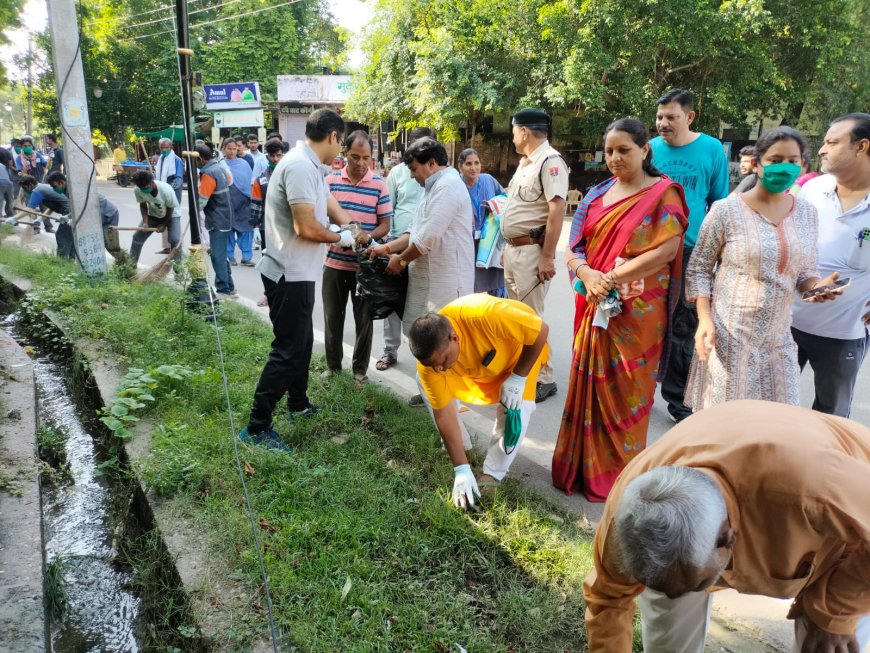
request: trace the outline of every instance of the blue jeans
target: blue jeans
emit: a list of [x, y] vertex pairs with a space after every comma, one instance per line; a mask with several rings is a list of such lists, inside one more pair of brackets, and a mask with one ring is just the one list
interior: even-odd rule
[[235, 249], [237, 244], [242, 253], [242, 260], [249, 261], [253, 259], [253, 231], [246, 231], [242, 232], [234, 229], [228, 233], [228, 237], [226, 251], [226, 257], [232, 260], [235, 256]]
[[[137, 263], [141, 253], [142, 248], [146, 240], [155, 232], [145, 231], [137, 231], [133, 237], [130, 252], [131, 257], [135, 263]], [[170, 247], [175, 248], [180, 243], [180, 216], [173, 216], [169, 222], [168, 233]], [[157, 218], [149, 215], [147, 226], [153, 228], [159, 227], [160, 222]], [[180, 261], [182, 251], [178, 248], [173, 258]]]
[[844, 340], [814, 335], [792, 328], [792, 335], [798, 346], [798, 360], [801, 371], [808, 361], [814, 372], [815, 397], [812, 408], [820, 412], [849, 418], [855, 383], [868, 347], [868, 337], [852, 340]]
[[210, 258], [215, 274], [215, 290], [220, 293], [231, 293], [234, 289], [234, 284], [229, 263], [225, 254], [229, 237], [231, 232], [211, 229], [208, 231], [210, 243]]

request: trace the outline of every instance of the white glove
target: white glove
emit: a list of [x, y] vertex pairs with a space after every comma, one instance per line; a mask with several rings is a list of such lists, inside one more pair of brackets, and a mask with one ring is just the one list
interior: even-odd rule
[[506, 409], [520, 409], [526, 382], [526, 377], [512, 374], [503, 384], [501, 388], [500, 400]]
[[351, 232], [346, 230], [342, 230], [339, 234], [340, 236], [340, 240], [334, 244], [340, 248], [351, 248], [355, 242], [355, 238]]
[[63, 215], [56, 219], [59, 223], [60, 224], [67, 224], [69, 221], [69, 215]]
[[4, 220], [5, 224], [14, 226], [18, 224], [18, 219], [15, 217], [9, 217]]
[[475, 506], [475, 496], [480, 497], [481, 495], [476, 480], [469, 464], [454, 466], [455, 477], [452, 495], [454, 506], [465, 509], [469, 506]]

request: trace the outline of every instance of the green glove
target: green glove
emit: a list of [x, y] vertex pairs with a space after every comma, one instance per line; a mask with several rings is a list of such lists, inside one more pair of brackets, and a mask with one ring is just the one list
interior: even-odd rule
[[505, 453], [509, 455], [517, 445], [522, 431], [522, 418], [520, 409], [507, 409], [505, 418], [504, 437], [503, 435]]

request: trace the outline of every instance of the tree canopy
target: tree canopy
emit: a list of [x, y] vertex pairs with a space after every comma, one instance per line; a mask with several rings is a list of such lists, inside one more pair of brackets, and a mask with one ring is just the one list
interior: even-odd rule
[[[182, 122], [173, 11], [164, 0], [82, 0], [80, 4], [81, 44], [91, 124], [105, 134], [117, 134], [121, 127], [130, 126], [138, 130], [151, 130]], [[319, 72], [322, 65], [340, 65], [344, 34], [333, 25], [325, 0], [302, 0], [288, 4], [281, 0], [201, 0], [190, 4], [190, 41], [195, 53], [192, 63], [194, 70], [202, 73], [204, 83], [259, 81], [264, 98], [274, 99], [277, 75]], [[40, 73], [34, 97], [34, 113], [43, 125], [56, 128], [59, 123], [53, 70], [49, 64]], [[44, 61], [51, 62], [48, 30], [37, 38], [37, 44], [45, 53]], [[95, 97], [92, 90], [98, 86], [102, 91], [101, 97]]]
[[376, 18], [365, 41], [367, 60], [348, 107], [351, 116], [372, 121], [393, 118], [404, 124], [426, 122], [450, 134], [468, 123], [472, 132], [481, 112], [509, 111], [523, 104], [563, 110], [578, 117], [579, 132], [597, 136], [610, 119], [631, 115], [651, 120], [657, 97], [670, 87], [690, 88], [695, 94], [700, 127], [716, 128], [720, 121], [744, 125], [751, 116], [775, 117], [795, 126], [802, 120], [825, 120], [837, 114], [866, 107], [870, 98], [870, 39], [867, 28], [870, 6], [865, 0], [511, 0], [471, 0], [459, 4], [445, 0], [377, 0]]

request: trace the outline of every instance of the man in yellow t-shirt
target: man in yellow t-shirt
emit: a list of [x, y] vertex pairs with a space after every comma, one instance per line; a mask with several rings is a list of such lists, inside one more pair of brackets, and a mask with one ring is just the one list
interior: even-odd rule
[[113, 151], [113, 166], [116, 172], [120, 172], [120, 164], [127, 160], [127, 155], [121, 143], [117, 143], [115, 148]]
[[[504, 478], [528, 428], [529, 420], [535, 409], [536, 384], [539, 371], [548, 358], [547, 338], [549, 327], [531, 308], [517, 301], [493, 297], [486, 294], [472, 294], [454, 300], [436, 313], [429, 313], [414, 322], [409, 334], [411, 351], [418, 360], [418, 381], [423, 398], [430, 410], [454, 466], [455, 476], [453, 491], [453, 504], [464, 508], [475, 503], [475, 495], [480, 496], [479, 488], [464, 451], [471, 448], [470, 438], [459, 417], [458, 401], [479, 405], [498, 404], [492, 440], [483, 467], [480, 486], [495, 486]], [[506, 409], [518, 410], [521, 415], [521, 432], [513, 447], [505, 446]]]

